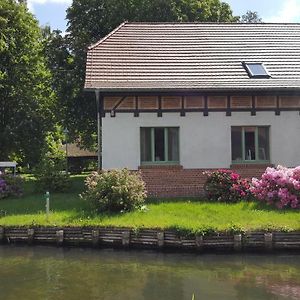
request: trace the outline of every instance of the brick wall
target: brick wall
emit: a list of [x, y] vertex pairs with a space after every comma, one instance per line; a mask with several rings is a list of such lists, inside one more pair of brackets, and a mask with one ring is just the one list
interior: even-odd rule
[[[143, 179], [145, 182], [149, 197], [199, 197], [204, 195], [203, 187], [207, 178], [203, 173], [204, 171], [208, 171], [208, 169], [185, 169], [180, 166], [142, 166], [140, 169]], [[236, 171], [244, 178], [260, 177], [268, 165], [262, 165], [258, 164], [248, 165], [240, 164], [242, 165], [232, 165], [231, 169]]]

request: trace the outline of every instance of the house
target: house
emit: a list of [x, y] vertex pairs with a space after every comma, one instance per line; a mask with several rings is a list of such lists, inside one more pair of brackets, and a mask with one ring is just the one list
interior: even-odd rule
[[202, 171], [220, 168], [237, 170], [244, 177], [260, 176], [267, 166], [280, 164], [291, 167], [300, 164], [300, 24], [178, 23], [129, 23], [125, 22], [104, 38], [89, 48], [87, 57], [85, 90], [95, 93], [98, 106], [98, 128], [102, 128], [102, 134], [98, 135], [100, 145], [102, 137], [102, 161], [99, 159], [99, 167], [106, 169], [127, 167], [132, 170], [141, 170], [150, 195], [155, 196], [196, 196], [202, 192], [205, 179]]

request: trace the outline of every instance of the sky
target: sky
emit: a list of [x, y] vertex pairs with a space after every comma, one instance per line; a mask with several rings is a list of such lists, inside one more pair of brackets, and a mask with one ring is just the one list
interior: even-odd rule
[[[247, 10], [256, 11], [263, 20], [265, 22], [300, 22], [300, 0], [222, 0], [223, 2], [227, 2], [232, 8], [234, 15], [243, 15]], [[67, 22], [65, 19], [66, 12], [67, 7], [71, 5], [72, 0], [27, 0], [30, 11], [34, 13], [41, 25], [50, 25], [52, 29], [59, 29], [63, 32], [65, 32], [67, 27]]]

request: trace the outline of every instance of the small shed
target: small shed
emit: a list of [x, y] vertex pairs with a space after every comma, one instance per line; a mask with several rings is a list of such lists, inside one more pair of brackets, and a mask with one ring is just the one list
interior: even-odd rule
[[75, 143], [71, 143], [69, 144], [65, 144], [61, 146], [61, 150], [65, 152], [67, 157], [68, 165], [70, 171], [73, 172], [80, 172], [86, 169], [93, 169], [93, 164], [94, 162], [96, 167], [97, 157], [97, 152], [86, 149], [80, 148], [80, 146]]

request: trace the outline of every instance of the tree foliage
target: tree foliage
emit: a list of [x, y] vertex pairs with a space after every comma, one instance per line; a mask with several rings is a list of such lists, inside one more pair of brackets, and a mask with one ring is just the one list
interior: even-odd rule
[[240, 20], [241, 23], [262, 23], [262, 18], [260, 18], [257, 12], [254, 12], [249, 10], [245, 13], [247, 14], [242, 15], [241, 19]]
[[47, 71], [42, 50], [42, 38], [38, 24], [35, 18], [28, 11], [25, 5], [20, 4], [13, 0], [0, 0], [0, 160], [17, 159], [32, 163], [36, 162], [39, 157], [46, 133], [52, 127], [54, 95], [51, 88], [51, 74]]
[[[74, 0], [72, 4], [67, 11], [68, 26], [66, 39], [73, 57], [73, 59], [69, 73], [58, 73], [54, 75], [59, 77], [68, 76], [68, 85], [72, 85], [73, 94], [69, 94], [63, 97], [66, 102], [66, 122], [70, 124], [71, 134], [75, 135], [79, 135], [86, 146], [90, 146], [93, 142], [91, 135], [96, 129], [96, 114], [94, 94], [83, 93], [83, 88], [85, 73], [85, 67], [87, 47], [105, 36], [125, 20], [131, 21], [166, 22], [192, 22], [196, 21], [201, 22], [237, 22], [239, 18], [234, 16], [230, 7], [228, 4], [219, 0], [125, 0], [121, 1], [117, 0]], [[69, 68], [62, 63], [63, 68]]]

